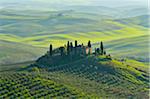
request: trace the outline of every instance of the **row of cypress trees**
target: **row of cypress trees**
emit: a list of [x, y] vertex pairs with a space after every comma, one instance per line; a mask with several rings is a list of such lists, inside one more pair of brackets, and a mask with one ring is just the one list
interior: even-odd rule
[[[98, 53], [102, 55], [104, 54], [105, 56], [106, 52], [105, 50], [104, 52], [104, 48], [103, 43], [101, 40], [100, 46], [101, 47], [96, 49], [95, 47], [95, 54]], [[70, 53], [71, 50], [72, 52], [73, 48], [73, 43], [68, 41], [67, 44], [67, 55], [71, 54]], [[52, 53], [53, 48], [52, 44], [50, 44], [49, 53], [51, 57], [53, 53], [53, 51]], [[91, 41], [88, 41], [88, 45], [87, 45], [90, 49], [92, 46], [91, 45]], [[76, 39], [75, 41], [75, 47], [77, 47], [78, 46], [77, 41]]]
[[[71, 50], [72, 52], [73, 48], [73, 43], [68, 41], [67, 44], [67, 55], [71, 54], [70, 53]], [[51, 57], [53, 53], [53, 51], [52, 53], [53, 48], [52, 44], [50, 44], [49, 53]], [[77, 41], [76, 39], [75, 41], [75, 47], [77, 47], [78, 46]], [[63, 49], [61, 49], [61, 53], [63, 53], [63, 50], [62, 52]]]

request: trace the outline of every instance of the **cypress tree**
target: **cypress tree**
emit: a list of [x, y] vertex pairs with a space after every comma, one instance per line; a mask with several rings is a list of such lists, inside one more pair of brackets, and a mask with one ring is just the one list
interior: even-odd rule
[[91, 41], [89, 39], [88, 46], [89, 47], [91, 48]]
[[75, 40], [75, 47], [77, 47], [77, 40]]
[[77, 40], [75, 40], [75, 50], [74, 54], [77, 55], [77, 49], [76, 49], [78, 45], [77, 44]]
[[101, 51], [101, 55], [103, 55], [104, 51], [103, 42], [101, 41], [100, 47]]
[[70, 42], [70, 49], [72, 52], [73, 48], [73, 44], [74, 43]]
[[68, 40], [67, 47], [67, 55], [71, 54], [70, 53], [70, 45]]
[[50, 44], [50, 56], [52, 56], [52, 48], [53, 50], [52, 44]]

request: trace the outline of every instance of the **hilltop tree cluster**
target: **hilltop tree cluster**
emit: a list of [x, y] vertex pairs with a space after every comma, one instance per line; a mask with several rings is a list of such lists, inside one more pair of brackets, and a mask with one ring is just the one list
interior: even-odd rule
[[38, 67], [40, 63], [40, 66], [44, 66], [44, 65], [48, 66], [52, 66], [55, 65], [55, 66], [63, 64], [73, 61], [80, 60], [90, 56], [99, 56], [97, 57], [102, 56], [104, 56], [106, 60], [111, 60], [111, 56], [106, 54], [106, 50], [105, 50], [103, 42], [101, 42], [99, 43], [99, 47], [95, 48], [95, 50], [92, 50], [93, 44], [92, 46], [91, 41], [88, 41], [86, 45], [82, 44], [78, 44], [78, 42], [76, 39], [74, 43], [69, 41], [63, 46], [61, 46], [57, 48], [53, 49], [53, 45], [51, 44], [50, 43], [49, 50], [46, 55], [44, 55], [37, 60], [38, 65]]
[[50, 44], [49, 53], [50, 57], [51, 56], [55, 55], [53, 56], [60, 54], [58, 55], [64, 56], [69, 55], [67, 56], [72, 56], [76, 55], [74, 56], [80, 55], [85, 56], [89, 55], [93, 55], [94, 54], [95, 56], [100, 55], [106, 55], [106, 51], [104, 50], [104, 46], [102, 40], [99, 45], [100, 45], [99, 48], [95, 48], [95, 51], [92, 51], [92, 45], [90, 39], [88, 42], [86, 46], [85, 47], [83, 43], [80, 45], [77, 40], [75, 40], [74, 45], [73, 47], [73, 43], [68, 41], [66, 45], [65, 43], [65, 45], [53, 50], [53, 48], [52, 44]]

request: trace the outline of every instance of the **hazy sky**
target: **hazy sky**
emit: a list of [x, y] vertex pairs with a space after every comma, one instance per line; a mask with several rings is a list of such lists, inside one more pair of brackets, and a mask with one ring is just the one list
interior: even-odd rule
[[0, 0], [0, 8], [10, 5], [17, 5], [30, 6], [30, 7], [34, 6], [38, 7], [38, 6], [42, 7], [40, 6], [46, 7], [50, 5], [55, 6], [60, 6], [65, 5], [63, 6], [70, 5], [85, 5], [100, 6], [106, 6], [110, 7], [123, 6], [139, 5], [140, 6], [147, 6], [148, 2], [148, 0]]

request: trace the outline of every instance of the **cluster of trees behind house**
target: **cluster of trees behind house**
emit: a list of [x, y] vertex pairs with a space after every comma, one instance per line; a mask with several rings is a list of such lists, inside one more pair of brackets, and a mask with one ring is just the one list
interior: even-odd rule
[[[79, 41], [75, 40], [74, 45], [73, 47], [73, 43], [68, 41], [66, 45], [65, 43], [65, 45], [53, 50], [53, 46], [54, 45], [50, 44], [50, 47], [48, 52], [50, 56], [60, 55], [63, 56], [67, 56], [65, 55], [72, 56], [77, 56], [75, 55], [82, 56], [80, 55], [84, 56], [91, 55], [97, 55], [95, 56], [100, 55], [106, 55], [106, 50], [104, 48], [103, 42], [101, 41], [99, 46], [97, 49], [96, 47], [94, 51], [92, 51], [92, 45], [90, 39], [87, 44], [88, 45], [84, 45], [82, 42], [82, 44], [78, 44], [78, 42]], [[108, 56], [110, 56], [109, 54]]]

